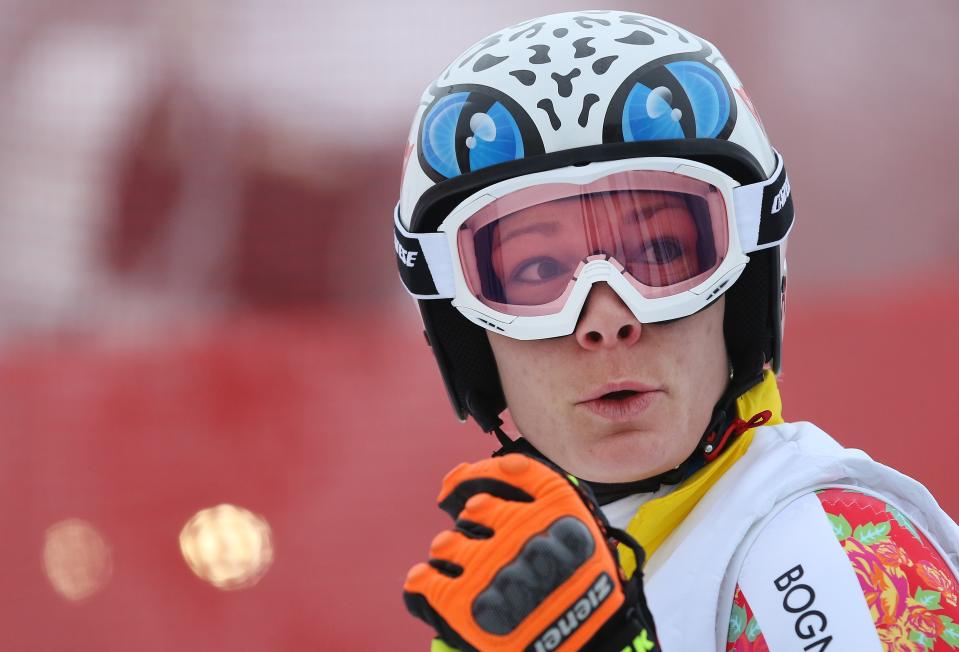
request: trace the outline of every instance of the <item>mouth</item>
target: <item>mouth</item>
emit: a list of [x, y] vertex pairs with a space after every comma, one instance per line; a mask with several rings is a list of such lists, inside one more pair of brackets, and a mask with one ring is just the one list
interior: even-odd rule
[[609, 392], [599, 397], [599, 400], [614, 401], [624, 400], [641, 393], [634, 390], [619, 390], [617, 391]]
[[625, 421], [639, 416], [651, 406], [663, 392], [662, 389], [634, 383], [619, 383], [606, 386], [591, 394], [576, 404], [601, 417], [613, 421]]

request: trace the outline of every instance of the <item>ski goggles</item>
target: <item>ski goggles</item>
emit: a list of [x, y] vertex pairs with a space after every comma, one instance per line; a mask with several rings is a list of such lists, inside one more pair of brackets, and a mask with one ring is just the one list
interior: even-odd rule
[[451, 211], [435, 233], [411, 233], [405, 229], [396, 210], [394, 240], [401, 277], [409, 292], [419, 300], [452, 299], [452, 305], [471, 321], [487, 329], [518, 339], [540, 339], [571, 334], [593, 283], [606, 282], [642, 324], [686, 317], [703, 308], [734, 283], [749, 260], [748, 254], [783, 243], [793, 224], [793, 212], [789, 184], [781, 158], [777, 155], [777, 168], [769, 180], [743, 186], [715, 168], [691, 160], [670, 158], [640, 158], [590, 164], [531, 174], [494, 184], [467, 198]]

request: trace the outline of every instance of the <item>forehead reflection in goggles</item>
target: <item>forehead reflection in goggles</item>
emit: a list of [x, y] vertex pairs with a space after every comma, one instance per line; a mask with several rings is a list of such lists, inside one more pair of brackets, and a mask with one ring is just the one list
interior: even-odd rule
[[566, 197], [519, 209], [487, 224], [473, 233], [473, 280], [479, 280], [480, 288], [471, 288], [488, 301], [516, 306], [542, 306], [560, 298], [573, 283], [579, 266], [591, 255], [605, 254], [620, 264], [630, 282], [651, 288], [670, 288], [716, 268], [719, 258], [711, 224], [709, 202], [702, 196], [677, 192], [650, 190], [619, 190]]

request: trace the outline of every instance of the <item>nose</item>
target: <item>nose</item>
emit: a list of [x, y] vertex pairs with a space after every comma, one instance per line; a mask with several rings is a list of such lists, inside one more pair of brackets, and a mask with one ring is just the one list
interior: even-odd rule
[[620, 346], [629, 347], [636, 343], [640, 337], [642, 325], [609, 285], [605, 283], [596, 283], [591, 289], [573, 335], [581, 347], [587, 350], [611, 349]]

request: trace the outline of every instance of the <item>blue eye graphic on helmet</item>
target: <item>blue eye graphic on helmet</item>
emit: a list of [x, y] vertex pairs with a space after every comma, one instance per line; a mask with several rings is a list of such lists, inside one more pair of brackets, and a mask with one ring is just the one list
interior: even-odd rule
[[439, 97], [427, 108], [421, 127], [419, 139], [420, 161], [425, 172], [437, 182], [498, 164], [518, 160], [543, 151], [542, 142], [529, 117], [516, 104], [504, 97], [495, 97], [491, 91], [472, 89], [456, 91], [455, 87], [451, 93]]
[[683, 116], [682, 109], [673, 107], [673, 95], [668, 88], [661, 86], [652, 89], [640, 83], [636, 83], [633, 89], [627, 97], [622, 119], [623, 138], [625, 142], [682, 138], [684, 134], [680, 122]]
[[676, 78], [686, 93], [693, 108], [696, 124], [696, 138], [716, 138], [722, 131], [730, 117], [731, 96], [721, 76], [712, 68], [702, 63], [693, 61], [681, 61], [668, 64], [665, 66]]
[[607, 112], [605, 134], [608, 141], [627, 142], [690, 138], [728, 138], [735, 123], [736, 107], [731, 91], [721, 74], [711, 64], [698, 60], [674, 60], [667, 63], [653, 63], [645, 66], [629, 77], [614, 95]]

